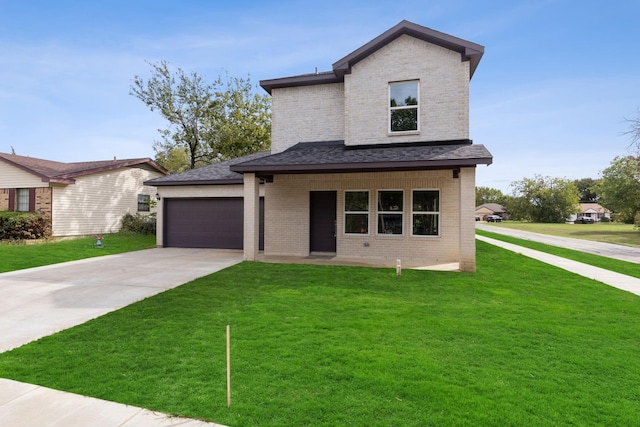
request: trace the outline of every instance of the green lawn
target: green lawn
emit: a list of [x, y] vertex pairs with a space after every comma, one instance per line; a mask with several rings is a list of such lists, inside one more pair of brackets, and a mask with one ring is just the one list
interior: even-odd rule
[[555, 224], [537, 223], [513, 221], [504, 221], [500, 223], [489, 223], [493, 226], [516, 229], [545, 234], [611, 243], [633, 246], [640, 246], [640, 231], [634, 228], [633, 224], [607, 223], [583, 224]]
[[554, 255], [591, 265], [634, 277], [640, 278], [640, 270], [637, 263], [629, 262], [574, 250], [562, 248], [555, 246], [536, 242], [528, 240], [515, 238], [497, 233], [493, 233], [478, 229], [476, 229], [476, 234], [507, 242]]
[[23, 244], [0, 243], [0, 273], [28, 268], [36, 267], [74, 260], [151, 248], [155, 246], [155, 236], [121, 232], [122, 233], [103, 235], [104, 248], [95, 248], [96, 237], [86, 237], [74, 239], [52, 241], [43, 243]]
[[[399, 278], [392, 269], [252, 263], [246, 262], [182, 286], [68, 330], [0, 355], [0, 376], [189, 417], [206, 419], [232, 426], [323, 426], [530, 425], [637, 425], [640, 415], [640, 301], [639, 297], [478, 241], [478, 273], [461, 273], [405, 270]], [[231, 325], [232, 379], [232, 407], [226, 407], [225, 356], [225, 325]]]

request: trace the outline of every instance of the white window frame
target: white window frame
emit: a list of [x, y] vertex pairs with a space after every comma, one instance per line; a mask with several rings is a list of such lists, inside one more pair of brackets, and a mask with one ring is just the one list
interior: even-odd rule
[[[343, 234], [346, 236], [369, 236], [371, 232], [371, 193], [369, 190], [361, 189], [356, 189], [352, 190], [345, 190], [343, 198]], [[367, 211], [347, 211], [347, 193], [367, 193]], [[367, 219], [367, 233], [357, 232], [347, 232], [347, 215], [366, 215]]]
[[[406, 198], [405, 200], [406, 192], [402, 189], [379, 189], [376, 193], [376, 228], [375, 228], [377, 236], [397, 237], [401, 237], [405, 235], [405, 215], [404, 211], [406, 204]], [[397, 210], [393, 210], [385, 211], [380, 210], [380, 194], [385, 192], [398, 192], [402, 193], [402, 208]], [[401, 215], [401, 220], [400, 222], [401, 226], [401, 233], [382, 233], [379, 231], [380, 221], [380, 215]]]
[[[405, 81], [399, 81], [389, 82], [388, 87], [388, 97], [387, 101], [388, 113], [388, 135], [403, 135], [420, 133], [421, 126], [420, 125], [420, 80], [407, 80]], [[417, 105], [412, 105], [392, 107], [391, 104], [391, 86], [398, 84], [405, 84], [407, 83], [415, 83], [417, 92]], [[392, 130], [392, 112], [404, 109], [416, 109], [416, 130], [396, 131]]]
[[[137, 203], [137, 212], [150, 212], [151, 210], [151, 196], [148, 194], [138, 194]], [[141, 209], [141, 205], [143, 205], [146, 204], [147, 208], [145, 209]]]
[[16, 211], [23, 212], [29, 212], [30, 202], [30, 190], [27, 188], [17, 188], [15, 194], [15, 207]]
[[[429, 238], [440, 237], [441, 229], [442, 194], [441, 190], [437, 188], [420, 188], [416, 189], [411, 189], [411, 233], [412, 237], [425, 238]], [[415, 192], [438, 192], [438, 211], [414, 211], [414, 202]], [[435, 215], [437, 218], [437, 234], [414, 234], [414, 215]]]

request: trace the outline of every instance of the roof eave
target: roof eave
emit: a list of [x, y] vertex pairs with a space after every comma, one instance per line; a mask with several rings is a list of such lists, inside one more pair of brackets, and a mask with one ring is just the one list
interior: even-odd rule
[[243, 184], [243, 179], [223, 179], [219, 180], [191, 180], [169, 181], [163, 181], [153, 182], [152, 180], [144, 182], [144, 185], [158, 187], [183, 186], [200, 185], [226, 185]]

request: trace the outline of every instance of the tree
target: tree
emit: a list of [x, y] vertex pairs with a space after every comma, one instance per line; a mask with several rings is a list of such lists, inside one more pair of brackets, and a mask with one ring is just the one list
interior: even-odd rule
[[598, 201], [598, 195], [595, 191], [595, 185], [598, 181], [591, 178], [581, 178], [573, 181], [577, 188], [580, 194], [580, 203], [593, 203]]
[[625, 118], [625, 119], [629, 124], [629, 129], [622, 134], [629, 136], [631, 142], [631, 146], [635, 148], [637, 153], [640, 154], [640, 107], [637, 111], [637, 116], [635, 119], [631, 119]]
[[506, 197], [501, 190], [488, 187], [476, 187], [476, 206], [488, 203], [495, 203], [505, 205]]
[[565, 221], [570, 215], [578, 212], [579, 193], [575, 184], [570, 180], [559, 178], [543, 177], [536, 174], [533, 179], [527, 178], [512, 183], [514, 197], [509, 208], [514, 218], [529, 220], [533, 222], [552, 223], [560, 223]]
[[609, 167], [605, 169], [601, 172], [601, 178], [596, 186], [596, 190], [600, 197], [599, 204], [616, 213], [620, 220], [629, 223], [633, 223], [635, 218], [640, 211], [640, 159], [637, 157], [628, 156], [614, 158]]
[[[156, 64], [150, 63], [152, 74], [147, 80], [139, 76], [135, 76], [129, 93], [141, 100], [153, 111], [158, 111], [168, 122], [167, 128], [159, 130], [162, 140], [153, 142], [157, 160], [173, 172], [183, 169], [188, 169], [270, 148], [270, 98], [266, 95], [252, 95], [250, 79], [228, 78], [225, 83], [219, 76], [213, 83], [208, 83], [196, 72], [187, 73], [179, 67], [173, 72], [165, 60]], [[183, 151], [188, 155], [185, 163], [178, 162]]]

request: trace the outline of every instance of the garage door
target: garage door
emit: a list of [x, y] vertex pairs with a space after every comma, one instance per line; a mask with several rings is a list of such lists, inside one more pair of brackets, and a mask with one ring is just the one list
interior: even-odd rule
[[[165, 198], [164, 203], [164, 245], [170, 247], [237, 249], [243, 249], [243, 198]], [[260, 199], [260, 249], [263, 249], [263, 200]]]

